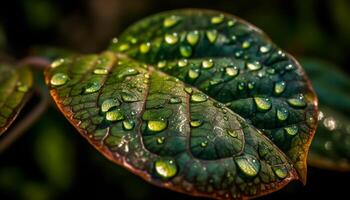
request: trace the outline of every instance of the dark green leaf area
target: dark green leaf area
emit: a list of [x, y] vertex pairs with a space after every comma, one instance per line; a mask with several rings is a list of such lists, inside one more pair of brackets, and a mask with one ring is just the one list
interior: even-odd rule
[[262, 133], [226, 106], [210, 97], [206, 94], [176, 78], [170, 76], [151, 67], [134, 61], [121, 55], [116, 55], [110, 52], [106, 52], [100, 55], [93, 55], [81, 56], [67, 60], [57, 67], [49, 69], [46, 74], [51, 93], [59, 107], [74, 126], [99, 150], [110, 159], [125, 166], [154, 184], [184, 192], [219, 198], [237, 198], [260, 195], [282, 187], [291, 180], [298, 178], [296, 171], [286, 155], [281, 151]]
[[15, 119], [27, 97], [31, 89], [33, 80], [32, 79], [32, 75], [29, 69], [25, 68], [17, 69], [10, 65], [4, 64], [0, 64], [0, 124], [0, 135], [6, 130]]
[[[126, 54], [130, 57], [153, 66], [157, 69], [186, 83], [198, 89], [219, 102], [225, 104], [228, 108], [247, 120], [250, 124], [259, 129], [291, 159], [304, 181], [306, 176], [306, 159], [308, 147], [314, 132], [317, 119], [316, 114], [316, 97], [304, 72], [295, 59], [272, 43], [267, 36], [255, 27], [236, 17], [213, 11], [193, 10], [178, 10], [152, 16], [136, 23], [127, 29], [109, 48], [113, 51]], [[201, 154], [210, 157], [214, 154], [207, 152]], [[199, 155], [201, 151], [199, 147], [196, 151]], [[197, 137], [198, 142], [204, 140]], [[208, 146], [212, 145], [208, 141]]]

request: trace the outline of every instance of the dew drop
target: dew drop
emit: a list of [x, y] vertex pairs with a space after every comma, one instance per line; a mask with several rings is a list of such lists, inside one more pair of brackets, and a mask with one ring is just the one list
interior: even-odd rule
[[118, 48], [120, 52], [124, 52], [128, 50], [130, 47], [128, 43], [122, 43], [124, 44], [120, 44]]
[[208, 69], [213, 67], [214, 65], [214, 61], [211, 59], [207, 60], [202, 61], [202, 66], [204, 69]]
[[264, 54], [269, 52], [271, 47], [269, 46], [261, 46], [259, 49], [260, 53]]
[[52, 62], [51, 64], [51, 68], [55, 68], [63, 64], [65, 61], [63, 58], [59, 58], [61, 59], [58, 59]]
[[179, 22], [181, 18], [178, 16], [172, 15], [172, 16], [165, 18], [163, 22], [163, 26], [166, 28], [169, 28], [174, 26]]
[[255, 86], [255, 82], [249, 82], [248, 84], [248, 88], [249, 90], [253, 90]]
[[198, 70], [192, 70], [192, 69], [188, 71], [188, 77], [191, 79], [197, 79], [199, 75]]
[[184, 90], [186, 93], [191, 94], [192, 94], [193, 90], [191, 87], [185, 87]]
[[193, 127], [197, 127], [201, 126], [203, 122], [200, 120], [193, 120], [190, 122], [190, 126]]
[[132, 130], [134, 128], [135, 124], [135, 122], [130, 120], [125, 120], [122, 122], [124, 130]]
[[336, 129], [337, 127], [337, 123], [333, 117], [326, 117], [323, 122], [323, 124], [328, 130], [332, 131]]
[[106, 69], [101, 68], [97, 68], [95, 69], [94, 69], [93, 73], [97, 75], [104, 75], [108, 74], [108, 70]]
[[270, 99], [266, 98], [258, 97], [254, 97], [254, 101], [258, 109], [258, 110], [263, 111], [268, 111], [271, 107], [272, 105]]
[[167, 122], [163, 120], [158, 121], [152, 120], [150, 121], [148, 121], [148, 125], [147, 126], [150, 131], [155, 132], [159, 132], [164, 130], [164, 128], [165, 130], [167, 126]]
[[261, 166], [260, 162], [258, 159], [251, 155], [245, 155], [238, 157], [234, 158], [235, 161], [238, 167], [243, 174], [249, 177], [254, 177], [259, 173]]
[[165, 67], [167, 63], [164, 59], [163, 61], [159, 61], [157, 65], [158, 69], [159, 67], [160, 69]]
[[278, 167], [273, 167], [273, 170], [275, 174], [276, 174], [278, 178], [283, 179], [286, 177], [287, 177], [288, 173], [288, 171], [286, 167], [284, 166], [276, 166]]
[[167, 179], [171, 178], [175, 176], [178, 170], [177, 168], [176, 161], [172, 159], [169, 159], [161, 158], [155, 162], [155, 170], [157, 174], [158, 175], [163, 178], [166, 179]]
[[226, 75], [231, 76], [229, 77], [234, 77], [238, 75], [239, 71], [236, 67], [227, 67], [225, 70]]
[[214, 43], [216, 41], [218, 34], [217, 30], [209, 30], [207, 31], [206, 32], [206, 36], [208, 40], [210, 43]]
[[151, 48], [151, 43], [147, 42], [148, 43], [142, 43], [139, 47], [139, 51], [143, 54], [145, 54], [149, 52]]
[[293, 107], [301, 108], [306, 106], [306, 103], [305, 103], [303, 95], [299, 95], [298, 97], [294, 98], [292, 98], [288, 99], [288, 104]]
[[53, 75], [50, 81], [51, 85], [58, 86], [60, 86], [66, 84], [68, 80], [68, 76], [66, 74], [62, 73], [57, 73]]
[[138, 101], [137, 97], [131, 94], [126, 92], [122, 92], [121, 96], [123, 101], [126, 102], [134, 102]]
[[182, 56], [187, 58], [191, 56], [192, 54], [192, 47], [188, 45], [181, 45], [179, 49], [180, 53]]
[[182, 102], [182, 100], [178, 97], [174, 97], [170, 98], [169, 102], [172, 104], [177, 104]]
[[199, 40], [199, 36], [200, 36], [198, 31], [196, 30], [194, 31], [192, 31], [187, 34], [186, 39], [189, 44], [193, 46], [197, 44]]
[[219, 24], [223, 22], [224, 20], [224, 16], [225, 15], [221, 14], [220, 15], [212, 17], [211, 19], [211, 23], [214, 24]]
[[259, 62], [249, 63], [249, 61], [246, 65], [246, 66], [249, 70], [254, 71], [261, 69], [262, 66], [261, 65]]
[[294, 69], [294, 66], [291, 64], [289, 64], [284, 68], [288, 71], [290, 71]]
[[125, 68], [120, 71], [118, 75], [118, 78], [121, 79], [122, 79], [128, 76], [133, 76], [139, 74], [139, 71], [133, 68], [128, 68], [130, 67], [126, 68]]
[[284, 108], [280, 108], [282, 109], [278, 109], [276, 115], [277, 115], [277, 119], [280, 121], [284, 121], [288, 118], [289, 114], [288, 110]]
[[27, 92], [29, 89], [28, 85], [25, 85], [19, 82], [17, 85], [17, 91], [22, 92]]
[[208, 145], [208, 141], [204, 141], [200, 143], [200, 145], [202, 148], [206, 148]]
[[177, 64], [179, 68], [180, 67], [186, 67], [188, 64], [188, 60], [186, 59], [181, 59], [183, 60], [179, 60]]
[[227, 23], [228, 28], [229, 27], [233, 27], [236, 23], [236, 21], [234, 20], [229, 20]]
[[111, 121], [119, 121], [124, 119], [124, 117], [123, 113], [119, 110], [112, 110], [114, 111], [110, 111], [106, 113], [106, 120]]
[[286, 87], [286, 82], [282, 81], [278, 82], [276, 82], [274, 87], [274, 91], [276, 95], [278, 95], [284, 92], [284, 91]]
[[244, 90], [245, 86], [245, 83], [243, 82], [239, 82], [237, 87], [239, 88], [237, 89], [241, 91]]
[[191, 95], [191, 102], [195, 102], [200, 103], [198, 102], [203, 102], [207, 101], [208, 98], [207, 95], [206, 95], [202, 93], [195, 93]]
[[296, 125], [292, 125], [294, 126], [285, 127], [284, 130], [288, 135], [293, 136], [297, 134], [298, 132], [298, 127]]
[[163, 144], [165, 140], [165, 137], [158, 137], [156, 140], [157, 144]]
[[101, 84], [97, 82], [91, 82], [89, 83], [88, 83], [84, 90], [84, 92], [85, 94], [97, 92], [101, 87]]
[[101, 106], [101, 110], [102, 112], [106, 112], [110, 110], [112, 108], [120, 105], [120, 103], [118, 99], [108, 99], [104, 101], [103, 102]]
[[249, 41], [244, 41], [242, 44], [242, 48], [245, 49], [250, 48], [251, 45]]
[[171, 34], [167, 33], [164, 38], [166, 43], [172, 45], [176, 44], [178, 41], [178, 35], [177, 33], [173, 33]]
[[236, 138], [238, 137], [238, 132], [234, 130], [228, 130], [227, 132], [231, 137]]

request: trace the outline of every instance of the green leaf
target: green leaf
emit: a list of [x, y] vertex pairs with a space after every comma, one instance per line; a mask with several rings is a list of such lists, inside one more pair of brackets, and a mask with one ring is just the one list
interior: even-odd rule
[[19, 68], [17, 69], [10, 65], [4, 64], [0, 64], [0, 125], [0, 135], [7, 130], [7, 129], [16, 118], [24, 103], [27, 99], [31, 89], [33, 80], [31, 71], [26, 68]]
[[335, 170], [350, 170], [350, 118], [348, 117], [350, 113], [350, 97], [349, 93], [350, 89], [350, 78], [338, 69], [338, 67], [324, 61], [315, 59], [302, 59], [302, 63], [313, 82], [314, 87], [318, 95], [320, 103], [319, 122], [317, 132], [312, 144], [308, 161], [312, 166]]
[[159, 14], [145, 19], [130, 27], [120, 38], [118, 42], [115, 38], [110, 50], [99, 55], [80, 56], [66, 61], [46, 71], [46, 81], [50, 88], [51, 94], [58, 106], [68, 119], [91, 144], [111, 160], [124, 166], [153, 184], [193, 195], [221, 198], [232, 198], [255, 197], [275, 191], [294, 179], [306, 180], [306, 154], [314, 132], [316, 120], [316, 98], [302, 69], [294, 59], [274, 45], [261, 31], [238, 18], [213, 11], [187, 10], [179, 10]]

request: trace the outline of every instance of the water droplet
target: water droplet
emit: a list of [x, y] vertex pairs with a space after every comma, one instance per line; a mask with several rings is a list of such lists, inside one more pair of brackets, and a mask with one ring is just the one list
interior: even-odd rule
[[230, 20], [227, 22], [227, 26], [230, 27], [234, 26], [236, 24], [236, 20]]
[[254, 101], [258, 109], [258, 110], [263, 111], [268, 111], [271, 107], [272, 105], [270, 99], [266, 98], [258, 97], [254, 97]]
[[168, 159], [162, 158], [155, 162], [155, 170], [158, 175], [163, 178], [166, 179], [173, 178], [171, 177], [175, 176], [178, 170], [176, 165], [176, 161], [172, 159]]
[[112, 43], [114, 44], [117, 44], [119, 40], [117, 39], [119, 38], [115, 37], [112, 39]]
[[227, 67], [225, 70], [226, 74], [231, 77], [234, 77], [238, 75], [239, 70], [235, 67]]
[[245, 83], [243, 82], [239, 82], [237, 87], [239, 88], [237, 89], [241, 91], [244, 90], [245, 86]]
[[101, 110], [102, 112], [106, 112], [110, 110], [112, 108], [120, 105], [120, 101], [119, 103], [118, 99], [108, 99], [104, 101], [103, 102], [101, 106]]
[[245, 49], [249, 48], [251, 45], [249, 41], [244, 41], [242, 44], [242, 48]]
[[139, 47], [140, 52], [143, 54], [145, 54], [149, 52], [151, 48], [151, 43], [147, 42], [148, 43], [142, 43]]
[[216, 41], [218, 34], [217, 30], [209, 30], [207, 31], [206, 32], [206, 36], [208, 40], [210, 43], [214, 43]]
[[63, 58], [59, 58], [61, 59], [58, 59], [52, 62], [51, 64], [51, 68], [55, 68], [63, 64], [65, 61]]
[[178, 41], [178, 35], [177, 33], [173, 33], [171, 34], [167, 33], [164, 38], [166, 43], [172, 45], [176, 44]]
[[276, 115], [277, 115], [277, 119], [280, 121], [284, 121], [288, 118], [289, 114], [288, 110], [284, 108], [280, 108], [282, 109], [278, 109]]
[[179, 49], [180, 53], [182, 56], [187, 58], [191, 56], [192, 54], [192, 47], [188, 45], [181, 45]]
[[267, 46], [261, 46], [259, 49], [260, 53], [263, 53], [264, 54], [269, 52], [271, 48], [272, 47], [265, 45]]
[[179, 68], [180, 67], [186, 67], [188, 64], [188, 60], [186, 59], [181, 59], [183, 60], [179, 60], [177, 64]]
[[208, 98], [207, 95], [206, 95], [202, 93], [195, 93], [191, 95], [191, 101], [194, 102], [203, 102], [207, 101]]
[[249, 61], [246, 65], [249, 70], [254, 71], [261, 69], [262, 66], [261, 65], [259, 62], [249, 63]]
[[238, 157], [234, 158], [235, 161], [241, 172], [245, 175], [249, 177], [254, 177], [259, 173], [261, 166], [260, 161], [253, 156], [251, 155], [245, 155]]
[[294, 69], [294, 66], [291, 64], [289, 64], [284, 68], [288, 71], [290, 71]]
[[106, 120], [111, 121], [119, 121], [124, 119], [124, 117], [123, 113], [119, 110], [112, 110], [114, 111], [110, 111], [106, 113]]
[[184, 90], [186, 93], [191, 94], [192, 94], [193, 90], [191, 87], [185, 87]]
[[274, 88], [275, 95], [276, 93], [277, 95], [283, 93], [286, 87], [286, 82], [282, 81], [278, 82], [276, 82]]
[[284, 166], [276, 166], [278, 167], [273, 167], [273, 170], [275, 174], [276, 174], [278, 178], [283, 179], [286, 177], [287, 177], [288, 173], [288, 171], [286, 167]]
[[238, 137], [238, 132], [234, 130], [228, 130], [227, 132], [230, 136], [234, 138]]
[[120, 79], [122, 79], [128, 76], [133, 76], [139, 74], [139, 71], [133, 68], [130, 68], [128, 67], [123, 69], [119, 72], [118, 77]]
[[135, 122], [130, 120], [125, 120], [121, 123], [123, 123], [123, 128], [126, 130], [132, 130], [134, 128], [135, 124]]
[[60, 86], [66, 84], [66, 83], [68, 80], [68, 76], [66, 74], [62, 73], [57, 73], [53, 75], [50, 81], [51, 85], [58, 86]]
[[158, 137], [156, 140], [157, 144], [163, 144], [165, 140], [165, 137]]
[[211, 18], [211, 23], [214, 24], [219, 24], [223, 22], [224, 20], [224, 15], [222, 14], [218, 15], [220, 16], [215, 16]]
[[298, 127], [295, 125], [292, 126], [286, 127], [285, 126], [284, 130], [287, 134], [293, 136], [297, 134], [298, 132]]
[[97, 75], [104, 75], [108, 74], [108, 70], [106, 69], [101, 68], [97, 68], [95, 69], [94, 69], [93, 73]]
[[17, 85], [17, 91], [22, 92], [27, 92], [29, 89], [28, 85], [23, 84], [19, 82]]
[[137, 97], [131, 94], [126, 92], [122, 92], [121, 96], [123, 101], [126, 102], [134, 102], [138, 101]]
[[164, 130], [164, 128], [165, 130], [167, 126], [167, 122], [163, 120], [159, 121], [151, 120], [152, 121], [148, 121], [148, 129], [153, 132], [159, 132]]
[[236, 53], [235, 51], [235, 56], [236, 58], [240, 58], [243, 54], [244, 52], [240, 50], [239, 49]]
[[333, 144], [332, 141], [326, 141], [324, 145], [324, 148], [329, 151], [330, 150], [333, 148]]
[[306, 105], [306, 103], [305, 103], [303, 95], [299, 95], [298, 97], [294, 98], [292, 98], [288, 99], [288, 104], [293, 107], [305, 107]]
[[190, 126], [193, 127], [197, 127], [201, 126], [203, 122], [200, 120], [193, 120], [190, 122]]
[[177, 97], [173, 97], [169, 99], [171, 100], [169, 102], [172, 104], [177, 104], [182, 102], [181, 98]]
[[213, 67], [214, 65], [214, 63], [212, 59], [208, 59], [210, 60], [203, 60], [202, 62], [202, 66], [204, 69], [208, 69]]
[[130, 47], [128, 43], [122, 43], [124, 44], [120, 44], [118, 48], [120, 52], [124, 52], [128, 50]]
[[194, 31], [192, 31], [187, 34], [186, 39], [189, 44], [193, 46], [197, 44], [199, 40], [199, 36], [200, 36], [198, 31], [196, 30]]
[[269, 68], [265, 71], [267, 71], [267, 73], [272, 75], [275, 74], [276, 70], [273, 68]]
[[158, 68], [164, 68], [166, 65], [167, 63], [164, 59], [163, 61], [159, 61], [157, 65]]
[[253, 90], [255, 86], [255, 82], [249, 82], [248, 84], [248, 88], [249, 90]]
[[323, 122], [323, 124], [328, 130], [332, 131], [336, 129], [337, 128], [337, 124], [334, 118], [332, 117], [326, 117]]
[[199, 75], [198, 70], [192, 70], [192, 69], [188, 71], [188, 75], [190, 79], [194, 79], [198, 78]]
[[91, 82], [87, 84], [84, 90], [85, 95], [86, 94], [89, 93], [93, 93], [98, 91], [101, 87], [101, 84], [97, 82]]
[[204, 148], [208, 146], [208, 141], [204, 141], [203, 142], [202, 141], [200, 145], [203, 149]]
[[163, 24], [164, 27], [167, 28], [173, 27], [175, 25], [179, 22], [181, 18], [178, 16], [173, 15], [173, 16], [168, 17], [164, 19]]

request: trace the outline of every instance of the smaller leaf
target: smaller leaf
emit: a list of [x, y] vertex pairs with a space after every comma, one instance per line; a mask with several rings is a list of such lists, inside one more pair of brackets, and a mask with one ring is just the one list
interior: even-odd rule
[[0, 64], [0, 125], [0, 135], [7, 130], [7, 129], [15, 119], [22, 107], [29, 94], [32, 87], [33, 80], [31, 71], [26, 68], [21, 68], [17, 69], [11, 66], [4, 64]]

